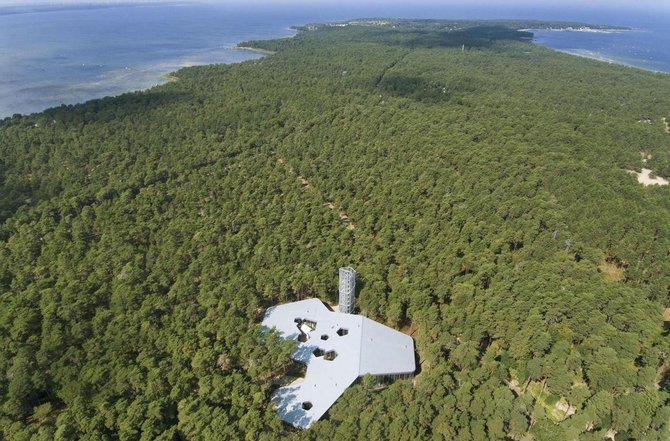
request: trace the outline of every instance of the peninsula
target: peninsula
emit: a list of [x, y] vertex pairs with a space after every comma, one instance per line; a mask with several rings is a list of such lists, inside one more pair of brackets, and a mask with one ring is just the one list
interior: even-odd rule
[[[379, 18], [307, 26], [292, 38], [241, 43], [273, 54], [240, 64], [188, 67], [172, 74], [177, 79], [151, 89], [0, 120], [0, 439], [71, 440], [200, 439], [597, 440], [668, 440], [670, 431], [670, 186], [639, 183], [640, 173], [661, 183], [670, 179], [670, 76], [570, 56], [532, 44], [533, 22], [402, 20]], [[349, 326], [376, 324], [400, 355], [413, 348], [417, 358], [389, 367], [381, 355], [361, 366], [362, 348], [337, 334], [340, 315], [315, 302], [337, 303], [337, 268], [345, 264], [357, 268], [356, 311], [347, 310]], [[343, 370], [349, 382], [361, 374], [415, 373], [414, 378], [379, 385], [368, 375], [335, 391], [338, 396], [286, 395], [284, 379], [296, 369], [306, 385], [313, 374], [293, 361], [299, 348], [309, 347], [308, 359], [320, 364], [357, 359], [359, 369]], [[260, 331], [287, 305], [309, 311], [288, 324], [294, 335]], [[293, 426], [282, 410], [297, 404], [305, 421]], [[339, 384], [329, 369], [325, 380]]]

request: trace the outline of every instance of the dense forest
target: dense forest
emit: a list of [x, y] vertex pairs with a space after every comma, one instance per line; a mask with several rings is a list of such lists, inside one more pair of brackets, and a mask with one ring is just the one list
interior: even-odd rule
[[[291, 39], [244, 43], [276, 52], [257, 61], [182, 69], [174, 74], [177, 80], [148, 90], [4, 119], [0, 124], [0, 440], [273, 440], [277, 439], [450, 440], [670, 440], [670, 187], [641, 185], [631, 172], [645, 167], [670, 178], [670, 76], [565, 55], [531, 44], [529, 33], [498, 23], [451, 28], [438, 22], [394, 21], [311, 27]], [[364, 381], [348, 389], [323, 419], [304, 432], [281, 423], [268, 399], [288, 364], [292, 345], [260, 331], [260, 320], [269, 305], [310, 297], [336, 301], [338, 266], [355, 266], [359, 280], [358, 305], [362, 314], [413, 335], [421, 368], [415, 379], [398, 381], [381, 390]]]

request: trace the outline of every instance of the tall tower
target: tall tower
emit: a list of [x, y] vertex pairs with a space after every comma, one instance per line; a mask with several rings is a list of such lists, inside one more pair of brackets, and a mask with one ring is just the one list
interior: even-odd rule
[[339, 269], [339, 303], [338, 307], [340, 312], [349, 314], [353, 313], [354, 309], [355, 293], [356, 273], [354, 269], [350, 267], [344, 267]]

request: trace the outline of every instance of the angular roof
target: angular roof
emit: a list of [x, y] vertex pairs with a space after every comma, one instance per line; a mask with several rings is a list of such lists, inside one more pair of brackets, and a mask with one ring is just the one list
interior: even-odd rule
[[365, 374], [382, 375], [412, 374], [415, 370], [414, 345], [411, 337], [362, 316], [331, 311], [318, 299], [314, 298], [268, 308], [262, 324], [266, 328], [276, 328], [283, 338], [297, 339], [303, 336], [291, 358], [308, 365], [304, 380], [278, 389], [272, 398], [281, 419], [297, 427], [306, 428], [321, 417], [356, 379]]

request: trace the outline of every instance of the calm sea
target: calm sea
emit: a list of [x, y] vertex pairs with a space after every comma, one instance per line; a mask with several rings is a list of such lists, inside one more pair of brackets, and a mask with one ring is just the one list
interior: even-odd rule
[[611, 63], [618, 63], [653, 71], [670, 73], [670, 20], [670, 16], [665, 23], [653, 22], [631, 24], [632, 30], [624, 32], [600, 33], [560, 31], [534, 31], [534, 41], [539, 44], [565, 52]]
[[586, 21], [591, 23], [632, 26], [634, 31], [622, 33], [596, 34], [577, 32], [537, 32], [535, 42], [560, 50], [659, 71], [670, 72], [670, 17], [657, 14], [610, 12], [582, 9], [573, 10], [520, 7], [447, 6], [433, 5], [422, 7], [384, 4], [324, 6], [303, 5], [290, 7], [212, 5], [191, 3], [124, 6], [30, 7], [0, 7], [0, 117], [39, 111], [51, 106], [80, 102], [94, 98], [147, 88], [164, 81], [160, 76], [185, 66], [214, 63], [230, 63], [256, 58], [258, 54], [231, 48], [238, 42], [250, 39], [262, 39], [292, 36], [291, 25], [365, 17], [441, 18], [527, 18]]

